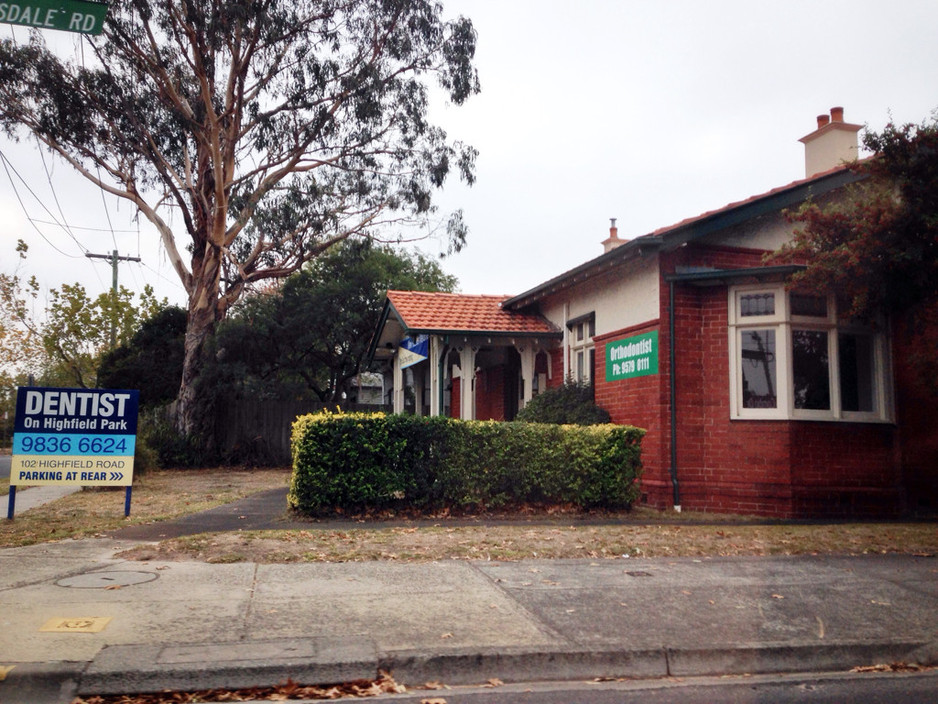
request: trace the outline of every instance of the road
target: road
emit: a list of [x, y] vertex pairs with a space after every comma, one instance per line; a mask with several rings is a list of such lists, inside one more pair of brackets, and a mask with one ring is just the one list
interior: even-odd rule
[[860, 701], [864, 704], [919, 704], [938, 700], [938, 672], [929, 672], [906, 674], [889, 673], [763, 676], [722, 678], [678, 679], [605, 683], [576, 682], [502, 686], [489, 688], [460, 688], [424, 691], [419, 694], [383, 696], [369, 700], [376, 703], [384, 701], [396, 704], [418, 704], [422, 702], [445, 702], [449, 704], [567, 704], [574, 702], [585, 704], [668, 704], [679, 701], [683, 704], [837, 704]]
[[0, 479], [5, 479], [9, 478], [11, 471], [11, 456], [4, 454], [0, 456]]

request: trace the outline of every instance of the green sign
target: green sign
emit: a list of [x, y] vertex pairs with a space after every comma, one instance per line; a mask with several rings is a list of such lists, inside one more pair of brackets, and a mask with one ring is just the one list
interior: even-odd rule
[[104, 21], [108, 8], [106, 4], [81, 0], [15, 0], [11, 2], [0, 2], [0, 22], [43, 29], [51, 29], [89, 34], [100, 34], [103, 30]]
[[659, 347], [657, 330], [648, 333], [611, 342], [606, 344], [606, 380], [611, 381], [658, 374], [658, 353]]

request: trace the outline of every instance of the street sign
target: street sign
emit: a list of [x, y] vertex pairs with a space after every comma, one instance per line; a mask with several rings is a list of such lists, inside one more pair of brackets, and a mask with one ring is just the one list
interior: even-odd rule
[[139, 390], [74, 389], [31, 387], [19, 387], [17, 397], [10, 481], [11, 486], [36, 485], [132, 486], [138, 410]]
[[80, 0], [18, 0], [11, 2], [0, 2], [0, 22], [43, 29], [51, 29], [96, 35], [102, 33], [108, 6], [103, 3]]

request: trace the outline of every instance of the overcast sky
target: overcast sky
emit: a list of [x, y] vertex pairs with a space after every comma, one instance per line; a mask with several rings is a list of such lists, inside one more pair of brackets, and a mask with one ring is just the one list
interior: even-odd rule
[[[449, 185], [439, 202], [443, 210], [462, 209], [470, 229], [467, 249], [443, 262], [444, 270], [457, 276], [465, 293], [518, 294], [600, 254], [611, 216], [618, 219], [619, 237], [633, 237], [804, 177], [803, 147], [797, 140], [816, 128], [816, 116], [837, 105], [845, 108], [845, 119], [880, 131], [887, 122], [923, 122], [938, 105], [938, 4], [933, 0], [746, 1], [520, 0], [443, 0], [446, 14], [470, 16], [478, 32], [477, 62], [483, 91], [461, 107], [439, 107], [434, 118], [453, 136], [480, 149], [476, 184], [471, 188]], [[5, 138], [0, 147], [42, 202], [61, 220], [54, 200], [57, 196], [78, 243], [56, 226], [40, 224], [44, 238], [30, 224], [6, 173], [0, 169], [0, 271], [12, 272], [16, 238], [30, 242], [30, 269], [47, 288], [80, 279], [94, 296], [111, 285], [110, 265], [84, 256], [85, 251], [141, 256], [142, 264], [121, 264], [120, 283], [139, 290], [147, 282], [173, 302], [184, 303], [184, 293], [148, 225], [133, 225], [131, 209], [71, 178], [64, 164], [50, 165], [52, 189], [36, 149], [24, 143], [13, 147]], [[53, 220], [13, 175], [30, 217]], [[436, 253], [439, 245], [429, 241], [423, 248]]]

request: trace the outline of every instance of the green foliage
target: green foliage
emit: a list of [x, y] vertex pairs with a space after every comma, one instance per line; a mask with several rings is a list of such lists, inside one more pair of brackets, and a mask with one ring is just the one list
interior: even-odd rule
[[286, 279], [281, 290], [248, 298], [220, 327], [216, 338], [217, 354], [212, 385], [238, 396], [257, 398], [338, 401], [352, 393], [350, 382], [359, 373], [372, 335], [377, 325], [386, 291], [392, 289], [431, 291], [453, 291], [458, 283], [455, 277], [445, 274], [438, 262], [417, 252], [398, 251], [386, 246], [377, 246], [369, 240], [356, 240], [335, 246], [301, 271]]
[[105, 388], [139, 389], [141, 407], [164, 405], [173, 400], [179, 388], [182, 371], [186, 322], [186, 312], [177, 306], [169, 306], [142, 322], [130, 341], [103, 355], [98, 371], [99, 386]]
[[609, 413], [594, 403], [593, 386], [568, 380], [561, 386], [548, 389], [533, 398], [517, 415], [517, 421], [537, 423], [593, 425], [610, 423]]
[[311, 514], [350, 509], [404, 507], [431, 510], [447, 507], [497, 507], [530, 504], [570, 504], [583, 507], [629, 507], [637, 497], [640, 468], [640, 443], [645, 431], [632, 427], [609, 425], [587, 427], [521, 423], [462, 421], [441, 417], [421, 417], [404, 415], [320, 413], [299, 417], [293, 427], [293, 473], [288, 499], [292, 507]]
[[846, 197], [825, 205], [810, 202], [789, 217], [799, 225], [792, 242], [771, 257], [775, 262], [806, 262], [807, 270], [792, 277], [794, 286], [825, 294], [833, 293], [848, 304], [844, 314], [871, 321], [879, 315], [921, 310], [938, 303], [938, 121], [921, 125], [889, 126], [881, 133], [867, 133], [864, 138], [865, 146], [877, 153], [871, 159], [856, 163], [851, 168], [866, 179], [847, 192]]
[[435, 0], [396, 2], [323, 2], [319, 0], [227, 0], [223, 2], [160, 2], [129, 0], [110, 4], [102, 35], [82, 38], [82, 61], [46, 42], [43, 32], [18, 33], [0, 41], [0, 130], [15, 138], [32, 137], [91, 181], [127, 203], [151, 223], [188, 294], [185, 364], [174, 413], [176, 424], [188, 431], [196, 428], [205, 404], [198, 396], [213, 387], [198, 382], [216, 326], [249, 287], [289, 275], [336, 244], [352, 237], [382, 237], [404, 225], [449, 234], [448, 249], [457, 250], [465, 244], [465, 227], [458, 213], [444, 227], [433, 200], [451, 173], [472, 184], [477, 150], [451, 139], [428, 118], [435, 88], [457, 106], [480, 90], [474, 60], [476, 34], [470, 19], [444, 19], [443, 5]]
[[145, 448], [146, 461], [150, 462], [155, 458], [155, 463], [161, 468], [195, 468], [213, 465], [217, 458], [206, 453], [204, 445], [200, 440], [179, 432], [171, 423], [165, 406], [141, 410], [138, 417], [138, 427], [137, 442]]
[[[36, 312], [35, 306], [39, 296], [39, 287], [34, 276], [27, 280], [18, 271], [11, 274], [0, 274], [0, 382], [7, 389], [12, 376], [25, 377], [32, 373], [41, 385], [91, 388], [98, 385], [97, 368], [102, 356], [116, 344], [128, 342], [139, 325], [168, 303], [156, 299], [151, 288], [147, 286], [135, 302], [133, 293], [122, 286], [118, 291], [109, 290], [91, 300], [81, 283], [65, 284], [48, 292], [49, 301], [44, 312]], [[20, 240], [17, 247], [21, 265], [26, 258], [27, 246]]]

